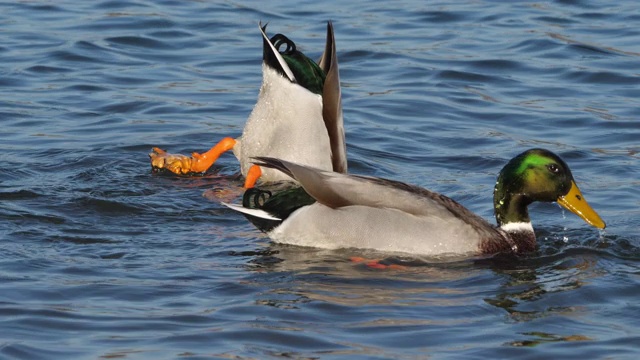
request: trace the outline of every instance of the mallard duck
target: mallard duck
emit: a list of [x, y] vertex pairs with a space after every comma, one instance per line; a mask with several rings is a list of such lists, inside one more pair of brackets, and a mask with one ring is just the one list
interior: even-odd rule
[[605, 229], [605, 223], [583, 197], [566, 163], [552, 152], [542, 149], [531, 149], [518, 155], [507, 163], [499, 174], [494, 191], [494, 208], [498, 227], [494, 226], [448, 197], [419, 187], [392, 180], [331, 172], [278, 159], [263, 157], [256, 158], [256, 163], [263, 167], [277, 169], [298, 182], [302, 186], [273, 194], [257, 188], [245, 192], [243, 206], [224, 204], [241, 212], [275, 242], [332, 249], [343, 248], [363, 248], [423, 255], [452, 254], [492, 254], [502, 252], [522, 253], [536, 250], [536, 239], [527, 208], [534, 201], [557, 202], [596, 228]]
[[170, 154], [156, 147], [150, 155], [153, 170], [166, 169], [177, 174], [204, 173], [224, 151], [232, 150], [240, 162], [242, 175], [246, 178], [245, 187], [252, 187], [258, 178], [267, 182], [287, 179], [286, 175], [272, 169], [264, 169], [250, 162], [253, 156], [271, 156], [322, 169], [345, 173], [347, 168], [345, 137], [344, 133], [340, 83], [333, 26], [329, 21], [324, 53], [317, 64], [297, 49], [295, 43], [280, 33], [269, 39], [266, 34], [266, 26], [259, 25], [263, 40], [263, 78], [257, 102], [246, 123], [241, 138], [226, 137], [204, 154], [194, 153], [190, 156]]

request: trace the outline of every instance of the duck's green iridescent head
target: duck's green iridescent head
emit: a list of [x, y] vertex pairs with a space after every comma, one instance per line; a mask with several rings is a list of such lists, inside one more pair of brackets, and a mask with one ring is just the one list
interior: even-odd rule
[[494, 207], [497, 221], [499, 225], [518, 222], [530, 222], [526, 206], [535, 201], [556, 202], [582, 218], [586, 222], [598, 228], [604, 228], [605, 224], [599, 216], [587, 203], [576, 184], [568, 165], [557, 155], [545, 149], [530, 149], [518, 155], [508, 162], [500, 172], [494, 191]]

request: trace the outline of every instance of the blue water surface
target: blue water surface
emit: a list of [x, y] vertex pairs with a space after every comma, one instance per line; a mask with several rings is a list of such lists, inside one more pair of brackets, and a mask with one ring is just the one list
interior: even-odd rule
[[[324, 1], [61, 1], [0, 1], [0, 358], [25, 359], [384, 358], [490, 358], [636, 359], [640, 353], [640, 93], [640, 15], [636, 1]], [[606, 231], [598, 231], [554, 204], [537, 204], [530, 207], [540, 250], [520, 257], [462, 258], [416, 258], [356, 250], [329, 251], [273, 244], [244, 219], [203, 194], [231, 197], [242, 187], [237, 160], [227, 153], [203, 177], [184, 178], [151, 174], [147, 155], [153, 145], [181, 153], [206, 150], [223, 137], [239, 135], [256, 99], [261, 80], [262, 43], [257, 22], [269, 22], [269, 33], [284, 32], [314, 59], [322, 55], [327, 20], [334, 22], [339, 60], [350, 172], [407, 181], [446, 194], [492, 222], [492, 192], [498, 170], [513, 156], [531, 147], [544, 147], [561, 155], [569, 164], [584, 195], [607, 223]], [[379, 270], [349, 261], [354, 256], [383, 258], [406, 266], [405, 270]]]

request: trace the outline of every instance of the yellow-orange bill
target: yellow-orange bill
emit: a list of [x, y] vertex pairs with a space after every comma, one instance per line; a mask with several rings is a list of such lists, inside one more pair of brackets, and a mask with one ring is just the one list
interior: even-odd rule
[[605, 223], [596, 212], [592, 209], [584, 198], [575, 182], [573, 180], [571, 188], [567, 194], [558, 198], [557, 202], [565, 208], [582, 218], [587, 223], [597, 228], [602, 229], [606, 227]]

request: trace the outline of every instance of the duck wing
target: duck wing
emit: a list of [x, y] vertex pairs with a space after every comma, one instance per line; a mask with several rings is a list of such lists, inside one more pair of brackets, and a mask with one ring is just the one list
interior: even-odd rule
[[341, 102], [341, 92], [339, 72], [334, 33], [332, 23], [328, 21], [326, 43], [324, 52], [318, 63], [320, 67], [324, 70], [326, 76], [323, 88], [323, 116], [327, 130], [329, 135], [332, 154], [332, 164], [334, 172], [347, 173], [347, 165], [345, 135], [343, 121], [343, 114]]
[[448, 197], [419, 187], [396, 181], [370, 177], [344, 174], [325, 171], [274, 158], [258, 157], [258, 165], [277, 169], [298, 181], [308, 194], [318, 202], [333, 209], [357, 205], [378, 208], [396, 209], [410, 215], [422, 217], [434, 217], [447, 220], [457, 220], [469, 225], [477, 232], [480, 238], [501, 240], [505, 237], [500, 231], [483, 219]]

